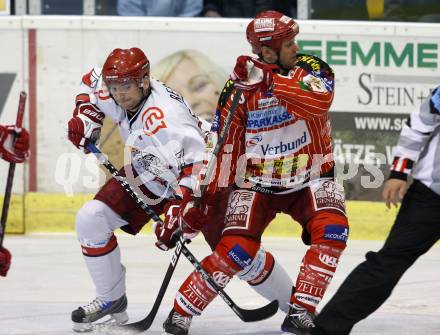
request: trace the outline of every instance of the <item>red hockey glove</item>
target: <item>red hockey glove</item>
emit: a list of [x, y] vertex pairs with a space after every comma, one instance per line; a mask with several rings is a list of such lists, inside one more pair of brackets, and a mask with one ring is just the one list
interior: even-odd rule
[[177, 231], [179, 227], [179, 216], [181, 205], [193, 199], [192, 190], [184, 186], [180, 186], [180, 192], [177, 191], [179, 199], [169, 200], [164, 209], [165, 214], [165, 218], [164, 223], [155, 222], [154, 226], [153, 228], [157, 238], [155, 245], [162, 250], [166, 251], [172, 248], [174, 248], [179, 238]]
[[8, 249], [4, 248], [5, 247], [0, 247], [0, 276], [6, 277], [6, 276], [11, 264], [11, 258], [12, 258], [11, 254]]
[[105, 115], [95, 105], [88, 103], [84, 103], [78, 105], [75, 109], [72, 117], [68, 123], [68, 138], [77, 148], [82, 149], [87, 153], [89, 152], [84, 148], [88, 140], [96, 144], [99, 140], [101, 129]]
[[273, 73], [280, 70], [279, 66], [275, 64], [269, 64], [249, 56], [238, 56], [233, 72], [231, 75], [231, 79], [235, 81], [235, 86], [247, 91], [259, 89], [262, 91], [266, 91], [270, 89], [273, 83]]
[[185, 202], [181, 204], [179, 216], [179, 222], [183, 235], [184, 239], [193, 239], [200, 231], [203, 227], [207, 221], [207, 217], [202, 210], [194, 206], [194, 201], [190, 200]]
[[248, 76], [247, 62], [251, 60], [252, 58], [253, 57], [241, 55], [237, 58], [235, 67], [234, 68], [233, 72], [231, 75], [231, 79], [235, 81], [246, 81]]
[[14, 142], [15, 132], [15, 125], [9, 125], [7, 126], [0, 126], [0, 156], [9, 162], [17, 163], [21, 163], [25, 161], [29, 156], [29, 134], [27, 130], [23, 128], [21, 130]]
[[179, 227], [179, 220], [178, 216], [180, 209], [179, 203], [180, 204], [181, 200], [177, 201], [169, 202], [169, 205], [165, 207], [165, 219], [163, 223], [155, 222], [154, 226], [153, 228], [157, 238], [155, 245], [160, 249], [166, 251], [170, 249], [174, 248], [178, 240], [178, 235], [177, 237], [176, 231]]

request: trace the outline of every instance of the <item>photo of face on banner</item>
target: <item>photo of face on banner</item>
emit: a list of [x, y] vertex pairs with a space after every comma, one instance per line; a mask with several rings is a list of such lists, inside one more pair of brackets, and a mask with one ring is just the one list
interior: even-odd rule
[[0, 0], [0, 15], [9, 15], [10, 13], [10, 0]]
[[181, 94], [189, 104], [195, 114], [208, 121], [212, 121], [215, 111], [219, 95], [227, 79], [227, 73], [204, 54], [196, 50], [188, 49], [184, 50], [180, 50], [164, 58], [152, 66], [152, 76], [157, 79], [163, 82]]

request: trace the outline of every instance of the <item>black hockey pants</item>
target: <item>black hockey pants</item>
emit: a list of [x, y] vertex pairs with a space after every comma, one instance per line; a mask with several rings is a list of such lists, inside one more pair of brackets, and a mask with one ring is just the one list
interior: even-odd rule
[[312, 334], [331, 335], [342, 335], [349, 334], [354, 325], [372, 313], [384, 303], [406, 270], [416, 261], [418, 257], [427, 252], [440, 238], [440, 196], [420, 182], [415, 181], [410, 187], [404, 198], [394, 224], [381, 250], [377, 252], [367, 252], [365, 261], [356, 267], [345, 280], [336, 293], [315, 319], [316, 328]]

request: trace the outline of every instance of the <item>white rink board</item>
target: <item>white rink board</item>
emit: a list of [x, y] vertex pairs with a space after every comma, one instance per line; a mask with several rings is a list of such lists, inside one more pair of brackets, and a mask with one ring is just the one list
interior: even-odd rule
[[[88, 302], [94, 297], [93, 287], [85, 266], [76, 237], [72, 234], [63, 235], [51, 234], [49, 235], [8, 236], [7, 245], [13, 253], [13, 264], [8, 277], [0, 279], [0, 335], [73, 334], [70, 328], [70, 312], [80, 305]], [[436, 246], [420, 259], [405, 274], [389, 299], [379, 310], [354, 328], [352, 335], [417, 335], [424, 334], [435, 335], [440, 333], [440, 247]], [[171, 257], [171, 252], [167, 253], [154, 248], [154, 237], [119, 235], [118, 239], [124, 264], [127, 268], [127, 292], [129, 303], [128, 312], [133, 321], [144, 317], [152, 306]], [[233, 335], [237, 334], [268, 335], [281, 334], [280, 327], [284, 316], [280, 313], [269, 319], [258, 323], [243, 323], [218, 297], [201, 317], [196, 318], [191, 329], [190, 335]], [[265, 238], [263, 244], [295, 279], [300, 261], [306, 249], [299, 239]], [[379, 250], [382, 242], [349, 241], [347, 249], [342, 257], [340, 265], [325, 297], [324, 303], [330, 298], [346, 276], [361, 261], [368, 250]], [[166, 318], [172, 303], [175, 292], [192, 269], [190, 263], [182, 256], [163, 301], [156, 319], [147, 334], [161, 335], [161, 324]], [[267, 303], [244, 283], [235, 278], [225, 290], [240, 307], [252, 309]], [[209, 253], [206, 243], [199, 238], [187, 246], [199, 260]]]
[[[1, 44], [8, 47], [9, 52], [1, 54], [0, 73], [16, 72], [17, 76], [0, 118], [1, 123], [11, 122], [14, 118], [19, 90], [27, 88], [28, 61], [27, 54], [27, 29], [37, 29], [36, 65], [37, 75], [37, 94], [36, 101], [38, 136], [38, 192], [63, 192], [63, 187], [56, 182], [54, 176], [57, 160], [62, 154], [78, 152], [66, 139], [65, 126], [73, 108], [73, 101], [81, 76], [93, 66], [102, 64], [110, 51], [117, 47], [126, 48], [139, 45], [145, 51], [152, 64], [153, 72], [155, 64], [168, 55], [180, 50], [189, 48], [201, 51], [224, 70], [225, 75], [230, 72], [238, 55], [250, 53], [250, 48], [245, 39], [245, 29], [249, 19], [210, 19], [99, 17], [77, 16], [28, 16], [24, 17], [0, 17]], [[440, 76], [440, 55], [438, 33], [440, 25], [436, 24], [317, 21], [299, 21], [301, 31], [297, 41], [303, 44], [303, 52], [317, 52], [332, 65], [336, 73], [336, 92], [332, 112], [408, 113], [419, 103], [418, 96], [426, 96], [439, 80]], [[80, 179], [74, 186], [74, 193], [92, 193], [97, 187], [87, 188]], [[77, 169], [80, 175], [94, 176], [82, 163]], [[1, 175], [5, 174], [5, 164], [0, 164]], [[405, 96], [405, 89], [411, 93], [412, 100]], [[5, 187], [1, 178], [0, 188]]]

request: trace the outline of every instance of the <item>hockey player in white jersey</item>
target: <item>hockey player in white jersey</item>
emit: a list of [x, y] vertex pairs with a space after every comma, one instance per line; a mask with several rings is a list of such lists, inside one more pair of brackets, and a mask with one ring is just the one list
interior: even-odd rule
[[[121, 171], [157, 214], [165, 213], [165, 224], [154, 228], [157, 238], [156, 246], [163, 250], [174, 247], [173, 235], [178, 225], [177, 221], [169, 219], [176, 217], [181, 203], [187, 203], [196, 184], [198, 169], [194, 167], [201, 163], [205, 152], [204, 133], [210, 127], [194, 115], [182, 96], [160, 82], [149, 77], [149, 60], [139, 48], [126, 49], [115, 49], [108, 57], [103, 67], [93, 69], [83, 77], [80, 93], [76, 98], [76, 106], [68, 125], [68, 139], [78, 148], [86, 151], [84, 147], [88, 141], [97, 141], [106, 115], [117, 122], [129, 153], [125, 155], [124, 167]], [[92, 200], [84, 204], [77, 214], [76, 228], [84, 259], [96, 289], [96, 300], [71, 312], [75, 330], [80, 332], [92, 330], [94, 322], [108, 316], [110, 322], [121, 323], [128, 321], [125, 282], [125, 269], [121, 262], [121, 256], [114, 230], [118, 228], [135, 235], [148, 221], [149, 217], [133, 199], [127, 194], [116, 180], [110, 179], [98, 192]], [[268, 256], [262, 258], [255, 276], [264, 278], [252, 287], [268, 298], [288, 301], [292, 284], [287, 274], [271, 255], [262, 249], [261, 253]], [[204, 236], [212, 248], [216, 248], [216, 233]], [[223, 222], [223, 217], [219, 215], [211, 218], [214, 227]], [[286, 304], [280, 301], [280, 308], [285, 309]], [[216, 203], [218, 209], [223, 205]]]
[[[125, 160], [125, 167], [121, 171], [140, 192], [156, 213], [160, 214], [166, 212], [191, 192], [196, 177], [192, 172], [192, 167], [200, 161], [204, 148], [204, 135], [203, 122], [194, 115], [181, 96], [163, 84], [149, 77], [149, 62], [143, 51], [137, 48], [115, 49], [108, 57], [102, 69], [95, 68], [83, 77], [80, 92], [76, 98], [76, 106], [68, 125], [68, 138], [77, 147], [82, 150], [88, 141], [96, 142], [99, 138], [104, 118], [109, 117], [118, 123], [120, 131], [129, 152]], [[120, 228], [129, 233], [136, 234], [150, 218], [122, 188], [116, 180], [110, 179], [99, 191], [93, 199], [82, 206], [76, 217], [76, 230], [87, 267], [95, 285], [97, 298], [90, 303], [73, 311], [72, 318], [75, 331], [87, 331], [92, 329], [91, 323], [109, 314], [115, 323], [124, 323], [128, 318], [126, 312], [127, 300], [125, 294], [125, 269], [120, 260], [121, 256], [114, 230]], [[163, 236], [165, 243], [158, 241], [157, 245], [163, 249], [172, 246], [171, 236]], [[161, 233], [161, 227], [156, 227], [157, 232]], [[169, 223], [167, 214], [164, 222]]]

